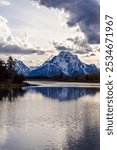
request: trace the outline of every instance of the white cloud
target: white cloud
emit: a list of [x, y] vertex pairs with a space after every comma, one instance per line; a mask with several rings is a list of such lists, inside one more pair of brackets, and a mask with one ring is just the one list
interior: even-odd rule
[[10, 5], [10, 1], [8, 0], [0, 0], [0, 5]]
[[32, 5], [38, 9], [40, 8], [40, 7], [37, 2], [33, 1], [31, 1]]
[[13, 35], [10, 29], [7, 24], [7, 19], [1, 16], [0, 17], [0, 53], [18, 54], [25, 54], [38, 53], [38, 49], [39, 50], [34, 44], [30, 42], [28, 37], [26, 33], [25, 34], [24, 38], [22, 39], [19, 38], [14, 36]]
[[1, 16], [0, 17], [0, 58], [7, 60], [8, 56], [10, 56], [10, 55], [14, 58], [18, 59], [22, 61], [28, 65], [28, 66], [39, 65], [43, 63], [52, 55], [56, 55], [54, 54], [57, 52], [51, 51], [40, 50], [39, 46], [31, 42], [30, 41], [28, 36], [26, 32], [25, 35], [23, 39], [20, 39], [20, 38], [13, 35], [11, 30], [10, 29], [7, 24], [8, 23], [7, 19]]
[[[95, 47], [91, 47], [92, 46], [86, 44], [82, 46], [82, 44], [85, 40], [86, 38], [80, 29], [78, 25], [71, 28], [70, 28], [65, 24], [68, 22], [69, 16], [68, 12], [64, 12], [64, 9], [61, 14], [59, 9], [48, 9], [47, 7], [41, 6], [40, 6], [36, 3], [33, 3], [34, 7], [30, 4], [29, 0], [22, 0], [20, 1], [12, 0], [13, 6], [13, 11], [11, 11], [11, 7], [8, 7], [8, 11], [4, 12], [3, 7], [1, 7], [1, 15], [7, 17], [9, 22], [10, 28], [9, 27], [6, 19], [2, 17], [0, 17], [0, 45], [3, 49], [0, 48], [0, 55], [3, 56], [13, 55], [13, 57], [24, 61], [26, 64], [31, 65], [37, 65], [44, 62], [47, 59], [52, 55], [58, 54], [59, 51], [56, 51], [53, 45], [53, 40], [57, 43], [59, 48], [64, 47], [68, 48], [72, 51], [73, 49], [79, 57], [80, 54], [84, 60], [84, 56], [87, 52], [85, 50], [86, 47], [89, 46], [92, 48], [92, 52], [95, 51]], [[97, 53], [96, 56], [92, 56], [92, 58], [87, 61], [92, 62], [92, 59], [98, 57]], [[70, 37], [76, 41], [74, 41], [66, 40]], [[39, 10], [35, 9], [35, 7], [40, 8]], [[40, 51], [40, 46], [41, 48], [44, 51]], [[22, 37], [23, 33], [25, 36]], [[39, 44], [34, 44], [35, 42]], [[87, 60], [89, 58], [86, 58], [86, 62]], [[0, 6], [1, 4], [1, 0], [0, 1]], [[58, 20], [58, 16], [60, 16], [59, 18]], [[51, 52], [48, 51], [51, 50]], [[13, 13], [16, 12], [18, 13]], [[31, 52], [33, 51], [34, 53]]]
[[64, 11], [64, 10], [63, 8], [60, 12], [59, 10], [59, 14], [58, 19], [59, 19], [61, 24], [63, 27], [67, 27], [67, 23], [66, 23], [69, 19], [69, 14]]
[[0, 43], [11, 44], [13, 44], [15, 42], [10, 29], [7, 25], [7, 19], [1, 16], [0, 17]]

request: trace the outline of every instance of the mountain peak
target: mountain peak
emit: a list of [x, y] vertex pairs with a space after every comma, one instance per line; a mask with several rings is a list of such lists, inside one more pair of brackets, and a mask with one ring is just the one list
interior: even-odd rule
[[58, 55], [63, 57], [67, 55], [72, 56], [73, 54], [71, 52], [67, 51], [62, 51], [59, 53], [60, 54]]
[[53, 58], [48, 61], [47, 61], [42, 65], [38, 67], [29, 74], [29, 76], [44, 76], [51, 77], [57, 75], [70, 76], [74, 76], [79, 75], [81, 76], [87, 74], [93, 73], [98, 71], [99, 73], [99, 69], [94, 65], [93, 64], [89, 65], [82, 62], [80, 60], [77, 56], [78, 55], [74, 55], [70, 52], [66, 51], [63, 51], [58, 54], [58, 55], [53, 57]]
[[77, 56], [72, 54], [71, 52], [65, 51], [61, 51], [58, 55], [53, 57], [49, 62], [56, 64], [58, 66], [63, 70], [68, 70], [69, 63], [70, 64], [72, 64], [76, 62], [79, 63], [81, 62]]
[[70, 59], [70, 58], [77, 59], [78, 59], [78, 56], [77, 55], [73, 55], [71, 52], [67, 51], [61, 51], [58, 56], [63, 58], [67, 58], [66, 57]]

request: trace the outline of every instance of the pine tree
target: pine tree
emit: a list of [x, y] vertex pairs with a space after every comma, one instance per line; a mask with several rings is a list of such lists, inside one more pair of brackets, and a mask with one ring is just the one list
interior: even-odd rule
[[0, 81], [2, 81], [8, 78], [8, 74], [5, 62], [4, 61], [0, 59]]
[[15, 62], [11, 56], [10, 56], [7, 61], [7, 69], [11, 78], [16, 74], [15, 67]]

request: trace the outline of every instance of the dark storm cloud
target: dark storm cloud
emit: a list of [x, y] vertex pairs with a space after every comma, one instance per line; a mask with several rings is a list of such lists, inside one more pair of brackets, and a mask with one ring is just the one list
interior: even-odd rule
[[97, 56], [93, 53], [91, 53], [90, 56]]
[[54, 47], [59, 51], [66, 51], [67, 50], [72, 51], [72, 49], [65, 46], [58, 45]]
[[69, 41], [73, 43], [74, 45], [79, 46], [86, 46], [87, 44], [87, 40], [85, 39], [81, 39], [81, 38], [77, 36], [77, 37], [72, 38], [68, 38], [67, 41]]
[[61, 51], [65, 51], [70, 50], [68, 51], [73, 51], [73, 49], [69, 48], [71, 47], [66, 46], [61, 43], [56, 43], [58, 42], [53, 41], [53, 44], [56, 50]]
[[39, 50], [37, 54], [40, 55], [44, 55], [45, 53], [45, 51], [43, 50]]
[[70, 27], [76, 26], [78, 23], [83, 33], [84, 31], [86, 38], [87, 36], [88, 42], [88, 43], [93, 44], [98, 44], [100, 41], [100, 34], [99, 36], [100, 28], [100, 5], [98, 0], [35, 0], [33, 1], [38, 1], [40, 5], [43, 5], [49, 8], [53, 8], [64, 9], [65, 12], [69, 14], [69, 18], [67, 22], [67, 25]]
[[93, 51], [93, 49], [91, 48], [89, 44], [88, 45], [86, 39], [81, 39], [78, 37], [74, 37], [76, 38], [68, 38], [67, 41], [73, 42], [71, 43], [77, 47], [81, 46], [80, 47], [81, 50], [78, 50], [78, 53], [83, 54], [88, 54], [88, 53]]
[[86, 57], [97, 56], [93, 53], [90, 54], [85, 56]]
[[26, 55], [36, 53], [39, 51], [31, 49], [26, 49], [26, 50], [17, 46], [18, 45], [12, 45], [8, 44], [10, 45], [5, 45], [1, 43], [0, 46], [0, 53], [3, 54], [25, 54]]
[[89, 51], [85, 50], [75, 50], [75, 52], [73, 53], [79, 54], [83, 54], [81, 55], [85, 54], [89, 54]]
[[70, 51], [77, 54], [89, 54], [89, 53], [93, 51], [89, 49], [82, 50], [71, 48], [67, 46], [65, 46], [60, 43], [61, 44], [54, 42], [53, 43], [55, 48], [59, 51]]

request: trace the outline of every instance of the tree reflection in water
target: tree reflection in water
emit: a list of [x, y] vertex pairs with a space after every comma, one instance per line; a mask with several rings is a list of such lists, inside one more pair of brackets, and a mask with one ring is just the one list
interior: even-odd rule
[[26, 91], [21, 88], [11, 88], [7, 89], [3, 88], [5, 89], [0, 89], [0, 100], [1, 102], [5, 100], [9, 100], [7, 101], [12, 102], [15, 100], [19, 97], [23, 97], [26, 92]]

